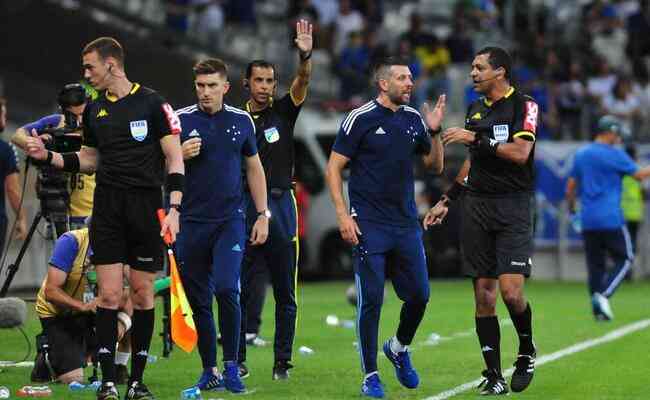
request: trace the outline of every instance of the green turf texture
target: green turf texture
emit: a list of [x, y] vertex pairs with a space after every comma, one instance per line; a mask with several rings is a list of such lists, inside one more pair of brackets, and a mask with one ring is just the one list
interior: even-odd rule
[[[354, 308], [347, 304], [344, 293], [349, 283], [309, 283], [299, 287], [299, 320], [294, 349], [294, 368], [289, 381], [277, 382], [271, 380], [273, 354], [271, 342], [264, 348], [249, 348], [247, 364], [252, 376], [244, 381], [251, 393], [238, 397], [260, 399], [358, 399], [361, 380], [360, 360], [353, 344], [356, 340], [355, 329], [327, 326], [325, 316], [332, 314], [342, 319], [355, 319]], [[412, 346], [413, 362], [419, 373], [421, 384], [416, 390], [408, 390], [399, 385], [389, 362], [382, 356], [378, 357], [380, 376], [385, 385], [388, 399], [423, 399], [478, 378], [483, 364], [474, 330], [472, 289], [469, 281], [432, 281], [430, 303]], [[510, 396], [525, 399], [567, 399], [629, 400], [650, 398], [647, 381], [650, 370], [650, 327], [609, 342], [540, 366], [529, 390]], [[650, 317], [650, 282], [624, 283], [611, 302], [616, 319], [610, 322], [595, 322], [591, 314], [586, 285], [578, 283], [533, 282], [527, 283], [526, 294], [532, 305], [534, 337], [538, 347], [538, 356], [551, 353], [583, 341], [599, 337], [619, 327]], [[161, 357], [160, 312], [158, 307], [155, 333], [151, 353], [158, 356], [158, 361], [146, 367], [145, 382], [160, 399], [179, 399], [181, 390], [193, 384], [199, 376], [201, 368], [197, 352], [188, 355], [176, 347], [168, 360]], [[382, 314], [379, 337], [379, 345], [396, 331], [401, 306], [389, 282]], [[0, 360], [20, 360], [26, 352], [25, 341], [18, 330], [0, 330]], [[29, 383], [29, 368], [5, 368], [0, 374], [0, 386], [8, 386], [13, 394], [20, 387]], [[517, 343], [514, 328], [508, 325], [502, 327], [502, 362], [504, 370], [514, 362]], [[66, 385], [51, 385], [54, 399], [95, 399], [90, 392], [69, 392]], [[263, 318], [262, 337], [272, 340], [274, 303], [270, 291]], [[473, 332], [435, 345], [422, 344], [432, 332], [447, 338], [458, 332]], [[40, 327], [32, 309], [26, 329], [32, 340]], [[235, 398], [230, 393], [204, 392], [204, 399]], [[478, 398], [474, 389], [452, 397], [456, 399]], [[510, 318], [503, 304], [499, 299], [498, 318]], [[302, 355], [297, 350], [301, 345], [314, 349], [313, 355]]]

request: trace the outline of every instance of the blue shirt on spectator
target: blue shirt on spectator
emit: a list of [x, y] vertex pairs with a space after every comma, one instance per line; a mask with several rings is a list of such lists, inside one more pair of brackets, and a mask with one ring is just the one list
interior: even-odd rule
[[181, 220], [186, 221], [212, 223], [224, 221], [236, 217], [245, 218], [243, 207], [243, 199], [242, 158], [257, 155], [255, 128], [252, 118], [244, 111], [224, 104], [223, 108], [214, 114], [208, 114], [195, 104], [177, 111], [182, 127], [181, 142], [197, 137], [201, 139], [201, 149], [198, 155], [185, 161], [185, 190], [182, 202]]
[[430, 151], [431, 143], [425, 124], [418, 111], [409, 106], [402, 106], [395, 112], [374, 100], [349, 113], [342, 124], [334, 144], [332, 150], [350, 159], [350, 176], [348, 188], [350, 201], [351, 215], [363, 220], [403, 227], [417, 226], [417, 212], [414, 197], [414, 162], [417, 154], [425, 154]]
[[632, 175], [639, 169], [636, 164], [623, 150], [603, 143], [595, 142], [585, 146], [577, 151], [570, 176], [576, 180], [580, 205], [580, 216], [583, 230], [601, 230], [616, 229], [621, 227], [625, 224], [621, 204], [622, 180], [624, 175]]

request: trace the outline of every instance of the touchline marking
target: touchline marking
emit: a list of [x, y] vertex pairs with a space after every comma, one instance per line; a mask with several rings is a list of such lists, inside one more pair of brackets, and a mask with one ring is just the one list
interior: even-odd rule
[[[538, 357], [536, 361], [536, 367], [545, 364], [598, 345], [616, 340], [628, 334], [647, 328], [650, 324], [650, 319], [645, 319], [622, 327], [612, 331], [598, 338], [592, 339], [578, 343], [550, 354]], [[473, 388], [480, 384], [483, 378], [465, 383], [454, 388], [447, 390], [423, 400], [445, 400]], [[513, 374], [514, 368], [510, 368], [503, 373], [504, 377], [508, 377]]]

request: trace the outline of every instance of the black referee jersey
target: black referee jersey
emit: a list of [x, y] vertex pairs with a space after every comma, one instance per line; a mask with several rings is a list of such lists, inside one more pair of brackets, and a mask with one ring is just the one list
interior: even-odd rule
[[[539, 119], [539, 106], [532, 98], [517, 91], [512, 86], [504, 97], [493, 103], [484, 98], [477, 99], [469, 106], [465, 123], [465, 128], [482, 136], [501, 143], [512, 143], [516, 137], [534, 142]], [[473, 150], [470, 151], [471, 163], [468, 179], [468, 190], [478, 194], [500, 195], [513, 193], [530, 192], [534, 191], [534, 146], [525, 165], [519, 165], [513, 162], [493, 155], [483, 154]]]
[[268, 188], [276, 188], [284, 190], [289, 190], [292, 184], [294, 163], [294, 127], [302, 105], [296, 105], [288, 92], [283, 98], [275, 99], [264, 110], [252, 112], [248, 103], [244, 106], [252, 117], [255, 125], [257, 138], [257, 145], [260, 157], [266, 176]]
[[135, 83], [128, 95], [119, 100], [106, 92], [101, 93], [98, 99], [86, 106], [83, 117], [83, 145], [97, 148], [100, 155], [96, 178], [98, 186], [107, 185], [113, 187], [126, 189], [133, 188], [146, 188], [159, 189], [164, 183], [165, 159], [159, 140], [169, 134], [179, 134], [181, 130], [180, 122], [170, 105], [155, 91]]

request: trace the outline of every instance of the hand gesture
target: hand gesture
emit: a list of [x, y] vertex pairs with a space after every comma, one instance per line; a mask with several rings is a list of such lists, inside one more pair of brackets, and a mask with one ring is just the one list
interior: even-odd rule
[[421, 109], [421, 113], [427, 125], [430, 129], [434, 131], [440, 128], [446, 109], [446, 95], [442, 93], [439, 97], [433, 109], [430, 109], [428, 103], [424, 102]]
[[186, 160], [196, 157], [200, 153], [201, 143], [201, 138], [194, 137], [182, 143], [183, 159]]
[[179, 213], [175, 208], [170, 208], [169, 213], [165, 217], [161, 225], [160, 237], [163, 237], [168, 230], [171, 236], [171, 241], [172, 243], [176, 241], [176, 237], [179, 230]]
[[305, 54], [311, 52], [313, 47], [313, 38], [312, 34], [313, 30], [313, 25], [306, 20], [302, 19], [296, 23], [296, 38], [294, 41], [300, 52]]
[[265, 243], [268, 236], [268, 229], [269, 219], [264, 216], [259, 216], [256, 221], [252, 229], [250, 239], [249, 239], [252, 246], [260, 245]]
[[358, 235], [362, 235], [362, 234], [358, 225], [356, 221], [349, 215], [346, 213], [338, 217], [339, 230], [343, 239], [348, 243], [355, 245], [359, 244]]
[[38, 160], [46, 160], [48, 151], [45, 148], [43, 141], [34, 128], [31, 132], [31, 137], [27, 137], [26, 142], [27, 140], [27, 154], [32, 158]]
[[427, 212], [423, 221], [423, 226], [424, 230], [428, 230], [431, 225], [438, 225], [442, 223], [444, 219], [448, 212], [448, 206], [446, 201], [441, 200]]
[[442, 135], [443, 144], [446, 145], [453, 143], [461, 143], [467, 145], [471, 144], [475, 141], [476, 135], [474, 132], [464, 129], [457, 127], [453, 127], [445, 130]]

